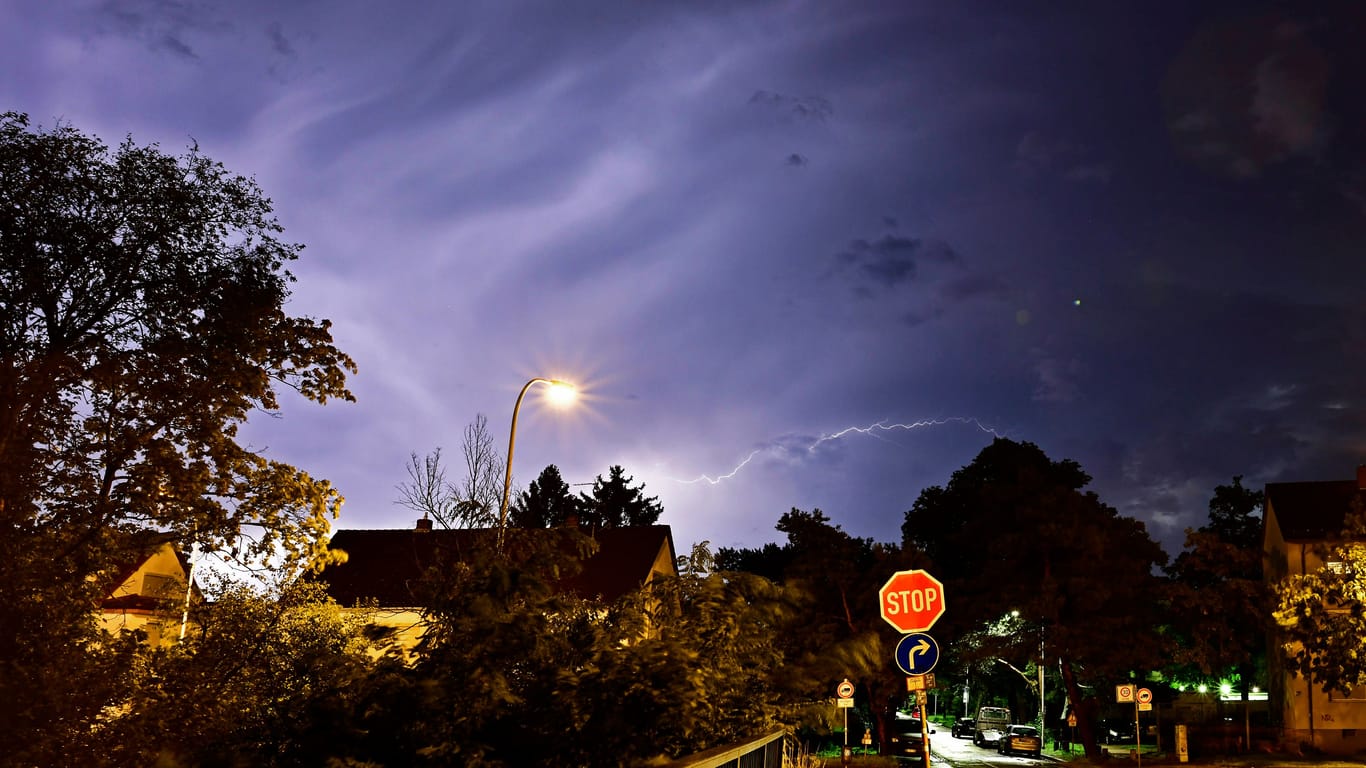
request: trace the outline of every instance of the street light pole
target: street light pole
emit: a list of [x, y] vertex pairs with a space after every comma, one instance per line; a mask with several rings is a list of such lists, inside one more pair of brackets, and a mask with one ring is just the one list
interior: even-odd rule
[[536, 377], [531, 379], [522, 387], [515, 403], [512, 415], [506, 466], [505, 482], [503, 488], [497, 535], [497, 551], [501, 553], [506, 525], [511, 481], [512, 477], [513, 456], [518, 416], [522, 401], [527, 392], [534, 384], [542, 383], [571, 394], [574, 390], [573, 385], [567, 382], [553, 379]]

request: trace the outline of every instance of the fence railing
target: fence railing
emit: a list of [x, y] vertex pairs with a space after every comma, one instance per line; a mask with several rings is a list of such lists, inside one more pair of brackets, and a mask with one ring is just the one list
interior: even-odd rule
[[783, 768], [786, 742], [786, 731], [779, 730], [772, 733], [741, 743], [716, 748], [685, 757], [666, 764], [659, 768]]

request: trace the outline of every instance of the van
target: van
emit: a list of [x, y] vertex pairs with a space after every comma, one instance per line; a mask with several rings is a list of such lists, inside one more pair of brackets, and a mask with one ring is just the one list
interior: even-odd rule
[[973, 743], [978, 746], [996, 745], [1011, 722], [1011, 714], [1009, 708], [987, 706], [979, 707], [974, 725]]

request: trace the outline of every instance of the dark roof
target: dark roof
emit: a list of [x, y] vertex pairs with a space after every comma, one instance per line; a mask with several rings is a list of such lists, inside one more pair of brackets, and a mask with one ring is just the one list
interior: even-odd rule
[[[360, 601], [376, 599], [381, 607], [419, 607], [419, 585], [426, 570], [445, 558], [464, 559], [470, 552], [491, 546], [496, 532], [490, 529], [447, 529], [424, 531], [409, 529], [337, 530], [330, 542], [330, 548], [347, 552], [347, 562], [326, 567], [318, 578], [325, 583], [329, 594], [341, 605], [350, 607]], [[560, 588], [586, 598], [612, 601], [644, 585], [661, 550], [666, 550], [667, 566], [672, 572], [675, 554], [669, 525], [600, 529], [591, 534], [599, 550], [585, 561], [582, 572], [560, 582]], [[518, 528], [516, 534], [539, 533]], [[548, 536], [554, 529], [542, 529]]]
[[1351, 510], [1353, 499], [1362, 498], [1364, 494], [1355, 480], [1343, 481], [1301, 482], [1270, 483], [1266, 485], [1266, 499], [1268, 508], [1273, 512], [1279, 525], [1283, 539], [1287, 541], [1314, 541], [1339, 538], [1343, 530], [1345, 516]]

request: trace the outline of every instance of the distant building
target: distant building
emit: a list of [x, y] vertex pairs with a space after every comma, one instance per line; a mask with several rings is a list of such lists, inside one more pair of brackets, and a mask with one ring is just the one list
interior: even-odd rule
[[190, 567], [183, 554], [167, 540], [148, 554], [116, 569], [100, 606], [101, 627], [111, 632], [142, 630], [151, 644], [167, 644], [179, 638], [187, 602], [202, 599], [197, 589], [188, 589]]
[[[488, 529], [432, 529], [429, 520], [420, 520], [414, 529], [339, 529], [330, 541], [330, 548], [346, 552], [346, 562], [326, 567], [317, 578], [325, 584], [329, 595], [346, 611], [365, 613], [373, 623], [393, 629], [403, 646], [411, 649], [423, 632], [423, 584], [429, 569], [440, 564], [462, 561], [479, 548], [488, 548], [495, 539], [495, 531]], [[674, 546], [669, 525], [655, 525], [583, 531], [597, 544], [597, 552], [585, 560], [581, 572], [558, 581], [558, 589], [607, 604], [659, 578], [677, 575]], [[515, 529], [516, 535], [549, 535], [557, 529]]]
[[[1340, 539], [1346, 517], [1356, 499], [1366, 501], [1366, 466], [1358, 467], [1356, 480], [1339, 481], [1271, 483], [1266, 485], [1263, 550], [1265, 577], [1272, 585], [1288, 575], [1312, 573], [1332, 564], [1324, 561], [1324, 549]], [[1359, 686], [1346, 695], [1336, 691], [1328, 692], [1289, 672], [1273, 644], [1272, 652], [1268, 654], [1271, 712], [1280, 717], [1288, 745], [1306, 744], [1329, 753], [1356, 753], [1366, 749], [1366, 686]]]

